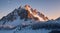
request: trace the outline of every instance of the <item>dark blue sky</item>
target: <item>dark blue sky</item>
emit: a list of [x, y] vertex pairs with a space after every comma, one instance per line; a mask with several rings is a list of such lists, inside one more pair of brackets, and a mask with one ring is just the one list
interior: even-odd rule
[[23, 7], [26, 3], [27, 4], [31, 5], [32, 8], [36, 9], [41, 12], [47, 16], [51, 19], [53, 18], [54, 19], [60, 16], [59, 13], [60, 15], [60, 0], [0, 0], [0, 18], [1, 18], [11, 12], [16, 8], [18, 8], [21, 4]]

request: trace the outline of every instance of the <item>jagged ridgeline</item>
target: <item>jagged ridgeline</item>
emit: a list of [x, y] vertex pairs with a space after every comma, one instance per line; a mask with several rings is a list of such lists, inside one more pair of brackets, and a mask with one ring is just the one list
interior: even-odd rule
[[31, 8], [31, 6], [30, 5], [26, 5], [23, 7], [20, 6], [17, 10], [16, 8], [14, 11], [10, 13], [6, 16], [5, 16], [0, 20], [4, 20], [5, 22], [8, 21], [13, 21], [17, 19], [18, 16], [20, 19], [24, 19], [25, 21], [30, 20], [43, 21], [49, 20], [48, 19], [48, 17], [47, 17], [43, 14], [39, 12], [35, 9]]

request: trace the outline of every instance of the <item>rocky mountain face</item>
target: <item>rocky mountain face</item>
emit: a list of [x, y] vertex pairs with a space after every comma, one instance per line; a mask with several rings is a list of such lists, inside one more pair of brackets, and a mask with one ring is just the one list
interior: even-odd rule
[[[28, 24], [26, 25], [32, 24], [32, 21], [34, 23], [38, 21], [47, 21], [48, 19], [48, 17], [47, 17], [43, 14], [39, 12], [35, 9], [33, 9], [30, 5], [26, 5], [22, 7], [21, 5], [18, 9], [15, 9], [10, 13], [7, 15], [1, 18], [3, 19], [0, 19], [0, 28], [4, 27], [2, 28], [4, 29], [9, 28], [7, 29], [11, 28], [9, 29], [17, 28], [15, 27], [22, 24], [23, 25]], [[5, 26], [6, 26], [6, 27], [5, 28]]]
[[21, 6], [17, 9], [16, 9], [12, 12], [8, 14], [8, 15], [3, 17], [1, 20], [2, 21], [3, 19], [4, 22], [9, 21], [13, 21], [17, 19], [18, 16], [20, 19], [24, 19], [25, 21], [30, 19], [33, 20], [44, 21], [48, 20], [48, 17], [47, 17], [43, 14], [39, 12], [35, 9], [32, 8], [28, 5], [23, 6], [25, 7], [21, 7]]

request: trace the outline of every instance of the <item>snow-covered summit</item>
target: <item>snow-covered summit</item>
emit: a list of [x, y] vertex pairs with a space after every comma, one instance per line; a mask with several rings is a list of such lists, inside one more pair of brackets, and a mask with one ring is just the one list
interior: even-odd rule
[[44, 20], [48, 20], [48, 17], [47, 17], [43, 14], [39, 12], [35, 9], [31, 8], [31, 6], [27, 5], [23, 6], [25, 7], [21, 7], [21, 6], [17, 9], [16, 9], [12, 12], [8, 14], [8, 15], [3, 17], [1, 20], [3, 20], [7, 21], [5, 20], [12, 21], [16, 19], [18, 18], [16, 17], [21, 17], [19, 18], [27, 20], [25, 19], [27, 19], [40, 20], [40, 21]]

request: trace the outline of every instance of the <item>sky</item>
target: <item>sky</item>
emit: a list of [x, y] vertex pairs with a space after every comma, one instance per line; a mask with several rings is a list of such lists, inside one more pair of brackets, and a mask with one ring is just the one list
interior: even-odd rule
[[5, 16], [11, 12], [16, 8], [16, 9], [20, 7], [18, 6], [23, 6], [27, 4], [31, 6], [33, 9], [37, 9], [37, 10], [45, 15], [50, 19], [55, 19], [59, 17], [60, 17], [60, 0], [0, 0], [0, 19], [4, 16]]

